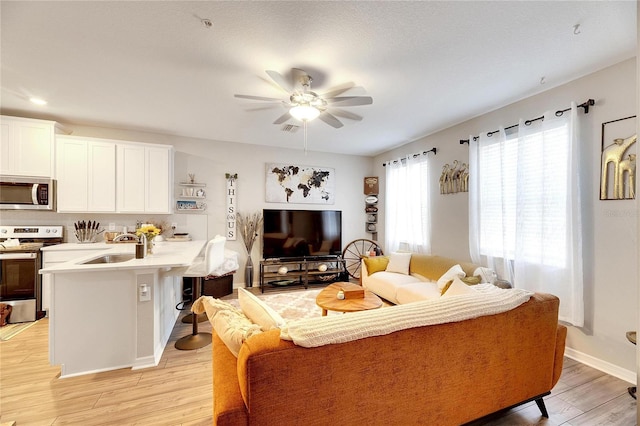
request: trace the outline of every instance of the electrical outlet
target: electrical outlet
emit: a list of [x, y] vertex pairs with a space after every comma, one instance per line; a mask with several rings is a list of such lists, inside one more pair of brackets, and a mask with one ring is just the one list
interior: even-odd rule
[[150, 286], [147, 284], [140, 284], [139, 287], [139, 300], [140, 302], [149, 301], [151, 300], [151, 295]]
[[114, 231], [116, 230], [116, 226], [115, 223], [109, 223], [108, 226], [108, 230], [110, 231]]
[[171, 228], [174, 230], [177, 229], [178, 224], [176, 222], [172, 222], [171, 224]]

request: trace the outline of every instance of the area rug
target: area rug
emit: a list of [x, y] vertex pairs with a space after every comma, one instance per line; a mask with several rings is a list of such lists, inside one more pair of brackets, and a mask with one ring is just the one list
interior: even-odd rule
[[8, 324], [4, 327], [0, 327], [0, 341], [6, 341], [8, 340], [37, 323], [35, 322], [29, 322]]
[[[256, 296], [262, 300], [282, 316], [286, 320], [308, 318], [321, 316], [322, 311], [320, 307], [316, 305], [315, 301], [318, 294], [322, 289], [310, 289], [308, 290], [292, 290], [282, 291], [275, 293], [257, 293]], [[227, 301], [235, 306], [239, 307], [237, 297]], [[329, 315], [341, 313], [329, 311]]]

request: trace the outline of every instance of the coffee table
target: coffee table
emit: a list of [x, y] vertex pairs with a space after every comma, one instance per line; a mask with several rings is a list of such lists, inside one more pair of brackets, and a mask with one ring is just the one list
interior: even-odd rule
[[341, 290], [352, 288], [362, 289], [362, 287], [356, 284], [345, 282], [336, 282], [323, 289], [317, 296], [316, 303], [322, 310], [322, 316], [326, 316], [329, 310], [340, 312], [353, 312], [380, 308], [382, 305], [382, 300], [375, 294], [365, 289], [364, 292], [364, 298], [350, 299], [337, 299], [337, 293]]

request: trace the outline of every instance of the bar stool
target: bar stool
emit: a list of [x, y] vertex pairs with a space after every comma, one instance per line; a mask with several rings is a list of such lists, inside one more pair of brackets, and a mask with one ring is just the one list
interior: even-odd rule
[[[218, 235], [208, 242], [205, 249], [204, 256], [196, 258], [193, 264], [185, 270], [182, 276], [194, 278], [193, 291], [193, 301], [197, 300], [201, 294], [202, 282], [205, 277], [209, 275], [224, 262], [224, 249], [226, 238]], [[198, 322], [196, 313], [192, 313], [192, 333], [179, 339], [174, 345], [176, 349], [183, 350], [191, 350], [201, 348], [211, 343], [212, 337], [211, 333], [198, 332]]]

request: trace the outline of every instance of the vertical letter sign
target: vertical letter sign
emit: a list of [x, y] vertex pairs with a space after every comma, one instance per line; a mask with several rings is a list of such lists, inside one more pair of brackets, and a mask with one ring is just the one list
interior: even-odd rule
[[236, 187], [235, 182], [237, 178], [237, 174], [232, 174], [226, 173], [225, 176], [227, 180], [226, 191], [226, 236], [227, 240], [236, 240]]

